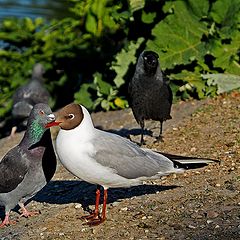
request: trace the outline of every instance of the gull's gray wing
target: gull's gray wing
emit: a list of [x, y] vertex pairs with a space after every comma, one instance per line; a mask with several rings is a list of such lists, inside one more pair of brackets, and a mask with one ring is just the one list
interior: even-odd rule
[[26, 173], [27, 173], [29, 165], [29, 162], [22, 151], [19, 146], [16, 146], [16, 147], [10, 150], [4, 157], [1, 161], [0, 164], [0, 193], [4, 193], [9, 192], [16, 188], [22, 181], [24, 178]]
[[126, 178], [131, 179], [142, 177], [150, 177], [155, 175], [160, 172], [165, 173], [174, 172], [174, 169], [172, 161], [160, 154], [155, 153], [148, 149], [141, 148], [136, 144], [118, 135], [98, 130], [96, 132], [96, 138], [94, 144], [96, 150], [96, 154], [94, 158], [98, 163], [106, 167], [110, 168], [119, 175]]

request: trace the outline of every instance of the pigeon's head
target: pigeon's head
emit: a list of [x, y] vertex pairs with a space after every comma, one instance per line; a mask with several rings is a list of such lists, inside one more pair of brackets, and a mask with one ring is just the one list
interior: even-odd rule
[[159, 63], [158, 60], [159, 57], [157, 53], [152, 51], [144, 51], [142, 54], [143, 61], [144, 65], [144, 70], [148, 73], [153, 73], [153, 75], [156, 71]]
[[40, 129], [39, 128], [45, 129], [46, 125], [50, 123], [55, 121], [55, 117], [50, 108], [47, 104], [41, 103], [39, 103], [35, 105], [31, 111], [28, 121], [28, 125], [30, 125], [32, 129], [36, 128]]
[[46, 125], [48, 126], [45, 127], [59, 126], [62, 128], [60, 129], [69, 130], [76, 128], [79, 124], [80, 125], [83, 119], [84, 114], [82, 108], [79, 104], [73, 103], [67, 105], [54, 114], [56, 118], [57, 119], [53, 122]]
[[38, 79], [42, 81], [44, 80], [43, 77], [43, 76], [45, 72], [44, 66], [40, 63], [38, 63], [34, 65], [32, 73], [32, 78]]

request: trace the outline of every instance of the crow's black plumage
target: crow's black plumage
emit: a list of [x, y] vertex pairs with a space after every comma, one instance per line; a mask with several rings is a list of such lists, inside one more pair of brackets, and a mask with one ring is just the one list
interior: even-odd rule
[[167, 81], [163, 76], [158, 59], [159, 58], [158, 54], [152, 51], [143, 51], [140, 55], [137, 63], [135, 72], [133, 77], [129, 84], [129, 89], [128, 89], [130, 100], [130, 105], [132, 109], [134, 116], [136, 120], [140, 125], [142, 130], [141, 139], [141, 145], [143, 141], [144, 121], [150, 119], [160, 121], [160, 130], [159, 139], [162, 134], [162, 127], [163, 121], [166, 121], [167, 119], [171, 119], [171, 114], [170, 116], [172, 101], [172, 92], [170, 87]]

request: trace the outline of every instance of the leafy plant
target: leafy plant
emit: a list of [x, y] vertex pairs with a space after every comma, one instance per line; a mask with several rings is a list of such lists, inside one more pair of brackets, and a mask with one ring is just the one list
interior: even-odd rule
[[140, 0], [117, 1], [113, 0], [85, 0], [81, 1], [69, 0], [69, 5], [73, 16], [58, 20], [52, 20], [49, 24], [40, 18], [34, 19], [4, 19], [0, 25], [0, 119], [9, 115], [12, 103], [11, 98], [16, 88], [26, 82], [31, 75], [33, 65], [37, 62], [41, 62], [46, 68], [46, 86], [50, 92], [57, 108], [72, 101], [84, 104], [88, 108], [92, 110], [102, 109], [107, 110], [127, 107], [127, 87], [134, 70], [137, 58], [143, 49], [150, 49], [159, 53], [161, 67], [170, 79], [170, 83], [175, 99], [193, 97], [201, 99], [207, 96], [211, 96], [239, 87], [240, 58], [240, 7], [239, 0], [158, 0], [154, 1]]

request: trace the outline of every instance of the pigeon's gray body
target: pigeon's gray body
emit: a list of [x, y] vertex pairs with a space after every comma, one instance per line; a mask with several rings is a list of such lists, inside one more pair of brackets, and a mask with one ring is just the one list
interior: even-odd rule
[[40, 64], [36, 64], [33, 70], [32, 77], [28, 83], [18, 88], [13, 96], [13, 105], [12, 114], [13, 118], [19, 119], [23, 119], [29, 116], [30, 113], [34, 105], [38, 103], [48, 103], [50, 97], [49, 93], [43, 84], [44, 80], [42, 74], [43, 76], [44, 71], [43, 66]]
[[[8, 152], [5, 156], [0, 163], [0, 205], [5, 207], [6, 212], [12, 209], [20, 202], [24, 203], [35, 195], [39, 191], [43, 188], [52, 177], [55, 171], [56, 167], [56, 159], [54, 151], [52, 146], [50, 132], [48, 129], [44, 134], [44, 143], [39, 142], [39, 145], [29, 150], [20, 144]], [[48, 169], [43, 168], [44, 164], [46, 167], [48, 164]]]
[[44, 124], [53, 121], [54, 117], [49, 107], [45, 104], [38, 104], [34, 106], [28, 121], [27, 130], [21, 142], [7, 153], [0, 162], [0, 205], [5, 207], [6, 214], [19, 203], [23, 204], [32, 197], [47, 184], [55, 173], [56, 167], [56, 158], [52, 144], [50, 130], [44, 128]]
[[170, 116], [172, 101], [172, 92], [168, 84], [161, 71], [158, 60], [158, 55], [151, 51], [145, 51], [139, 56], [134, 75], [132, 79], [129, 84], [129, 89], [130, 105], [132, 109], [134, 116], [136, 120], [140, 125], [143, 130], [144, 126], [144, 121], [149, 119], [153, 120], [160, 121], [161, 125], [160, 134], [162, 133], [162, 123], [168, 119], [171, 119], [171, 114]]

